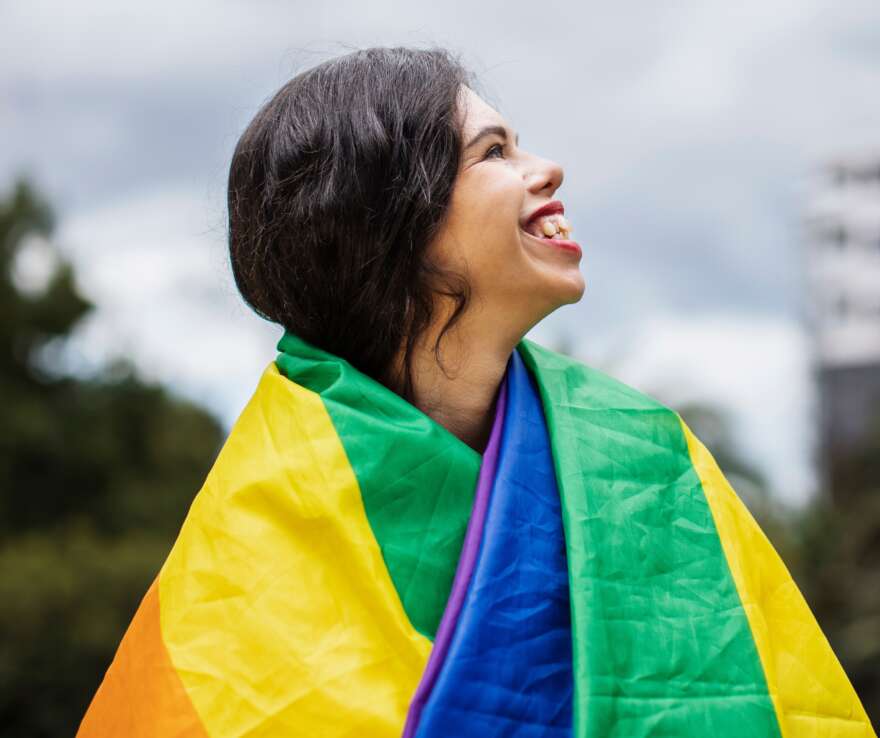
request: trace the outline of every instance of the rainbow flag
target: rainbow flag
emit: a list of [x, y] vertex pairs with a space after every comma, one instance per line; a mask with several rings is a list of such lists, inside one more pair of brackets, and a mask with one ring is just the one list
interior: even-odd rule
[[344, 361], [288, 333], [231, 433], [183, 523], [178, 539], [137, 611], [80, 726], [79, 737], [405, 736], [411, 738], [488, 736], [605, 738], [650, 736], [822, 738], [876, 736], [852, 686], [783, 562], [701, 443], [672, 409], [594, 369], [524, 338], [512, 354], [499, 392], [489, 444], [482, 456], [408, 402]]

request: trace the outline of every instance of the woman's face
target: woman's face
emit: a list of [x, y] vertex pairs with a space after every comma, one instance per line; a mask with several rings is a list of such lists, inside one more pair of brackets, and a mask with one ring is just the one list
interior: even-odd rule
[[[581, 251], [564, 231], [553, 240], [544, 234], [553, 232], [553, 225], [568, 225], [556, 214], [546, 226], [543, 218], [526, 225], [529, 218], [540, 208], [556, 200], [555, 195], [563, 180], [563, 169], [556, 162], [534, 155], [519, 147], [516, 135], [502, 116], [468, 87], [463, 87], [460, 96], [463, 153], [446, 223], [428, 253], [441, 265], [465, 274], [472, 289], [472, 308], [492, 322], [494, 327], [504, 332], [522, 335], [533, 325], [561, 305], [578, 302], [586, 287], [579, 266]], [[528, 234], [527, 229], [542, 236]]]

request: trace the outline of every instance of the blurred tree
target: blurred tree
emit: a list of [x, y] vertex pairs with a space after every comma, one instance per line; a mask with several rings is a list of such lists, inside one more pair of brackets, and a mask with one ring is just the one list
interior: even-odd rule
[[17, 181], [0, 205], [0, 393], [4, 417], [0, 431], [0, 724], [8, 736], [72, 736], [140, 600], [168, 552], [188, 508], [215, 457], [225, 434], [216, 420], [201, 409], [139, 379], [131, 364], [122, 359], [91, 380], [65, 376], [51, 365], [52, 348], [65, 339], [93, 306], [76, 288], [73, 270], [51, 243], [54, 220], [50, 207], [26, 181]]

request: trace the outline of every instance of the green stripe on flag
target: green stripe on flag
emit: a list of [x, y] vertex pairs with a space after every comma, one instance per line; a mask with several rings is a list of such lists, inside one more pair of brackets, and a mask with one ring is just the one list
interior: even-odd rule
[[698, 477], [693, 468], [677, 415], [651, 398], [579, 362], [525, 340], [518, 347], [537, 381], [548, 422], [562, 504], [572, 603], [576, 736], [774, 737], [780, 734], [759, 656]]
[[312, 345], [295, 335], [287, 332], [279, 343], [276, 364], [283, 375], [321, 395], [360, 486], [366, 514], [403, 607], [415, 629], [433, 640], [449, 595], [473, 501], [482, 456], [406, 400], [341, 359]]

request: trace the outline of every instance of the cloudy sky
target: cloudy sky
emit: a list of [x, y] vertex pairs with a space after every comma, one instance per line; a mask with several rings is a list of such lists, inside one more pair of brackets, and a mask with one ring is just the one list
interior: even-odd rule
[[234, 291], [225, 251], [225, 177], [236, 140], [261, 103], [292, 75], [329, 57], [369, 45], [442, 45], [462, 54], [527, 149], [562, 163], [566, 179], [559, 193], [582, 246], [587, 292], [580, 303], [560, 309], [534, 329], [529, 337], [550, 345], [566, 339], [580, 358], [674, 405], [702, 399], [732, 412], [741, 448], [769, 474], [780, 500], [805, 500], [814, 485], [809, 463], [815, 401], [810, 379], [810, 344], [803, 332], [802, 229], [806, 177], [827, 159], [880, 148], [880, 3], [855, 0], [773, 0], [650, 2], [409, 2], [154, 1], [138, 5], [105, 1], [29, 2], [0, 4], [0, 187], [5, 189], [17, 174], [29, 174], [54, 202], [60, 219], [56, 240], [78, 267], [82, 288], [98, 305], [67, 354], [72, 370], [88, 371], [116, 353], [132, 356], [147, 374], [208, 405], [231, 424], [273, 355], [279, 331], [247, 312]]

